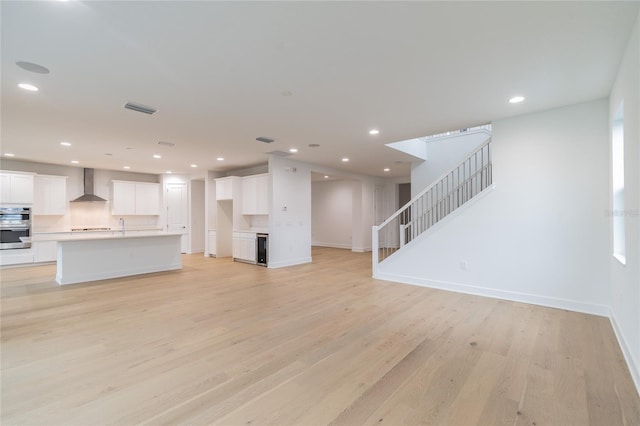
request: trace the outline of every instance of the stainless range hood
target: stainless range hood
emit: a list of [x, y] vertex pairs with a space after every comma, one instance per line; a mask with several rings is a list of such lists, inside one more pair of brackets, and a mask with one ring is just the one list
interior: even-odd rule
[[72, 202], [105, 202], [108, 201], [94, 194], [94, 169], [86, 168], [84, 170], [84, 195], [81, 196], [71, 201]]

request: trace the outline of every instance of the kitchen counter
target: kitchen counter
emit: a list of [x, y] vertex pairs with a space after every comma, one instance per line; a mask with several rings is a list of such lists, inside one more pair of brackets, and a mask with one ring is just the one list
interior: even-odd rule
[[79, 283], [156, 272], [181, 269], [181, 240], [182, 234], [162, 231], [132, 232], [111, 231], [96, 235], [89, 235], [82, 233], [59, 233], [47, 235], [35, 235], [31, 238], [31, 242], [46, 241], [57, 241], [57, 265], [56, 280], [60, 285]]
[[110, 230], [111, 231], [78, 231], [68, 232], [40, 233], [36, 234], [29, 238], [22, 238], [23, 241], [27, 242], [56, 241], [68, 241], [114, 239], [143, 238], [147, 237], [173, 235], [183, 235], [178, 233], [170, 233], [162, 230], [144, 231], [124, 231], [126, 232]]

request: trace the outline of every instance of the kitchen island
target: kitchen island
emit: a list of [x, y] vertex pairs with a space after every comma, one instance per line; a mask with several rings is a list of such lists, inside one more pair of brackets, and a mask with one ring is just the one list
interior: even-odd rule
[[99, 235], [89, 235], [75, 234], [59, 236], [36, 235], [31, 238], [31, 242], [44, 241], [57, 241], [57, 268], [56, 279], [57, 283], [63, 285], [121, 277], [156, 272], [181, 269], [181, 234], [158, 231], [153, 231], [142, 233], [131, 233], [115, 231]]

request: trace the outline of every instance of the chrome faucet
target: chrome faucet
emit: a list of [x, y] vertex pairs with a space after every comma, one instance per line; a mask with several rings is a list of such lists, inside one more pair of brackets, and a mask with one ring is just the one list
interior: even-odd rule
[[125, 232], [125, 223], [123, 218], [120, 218], [119, 221], [120, 229], [123, 236]]

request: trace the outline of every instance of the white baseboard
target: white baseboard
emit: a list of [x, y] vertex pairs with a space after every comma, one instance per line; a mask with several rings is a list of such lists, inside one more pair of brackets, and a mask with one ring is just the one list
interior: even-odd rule
[[325, 247], [333, 248], [346, 249], [350, 249], [352, 248], [351, 244], [328, 243], [320, 242], [312, 242], [312, 246]]
[[309, 263], [313, 262], [311, 257], [304, 257], [306, 258], [301, 258], [289, 260], [288, 261], [276, 262], [269, 261], [268, 266], [268, 268], [278, 268], [297, 265], [302, 264]]
[[611, 324], [629, 370], [639, 396], [640, 394], [640, 360], [635, 360], [632, 353], [629, 349], [629, 347], [623, 333], [619, 326], [614, 314], [611, 310], [609, 317]]
[[372, 248], [370, 247], [353, 247], [352, 250], [354, 252], [371, 252], [372, 250]]
[[595, 304], [572, 300], [535, 295], [525, 293], [513, 292], [466, 284], [425, 279], [424, 278], [391, 274], [378, 271], [375, 277], [377, 279], [421, 286], [487, 297], [526, 303], [548, 307], [563, 309], [600, 316], [609, 317], [609, 307], [604, 305]]

